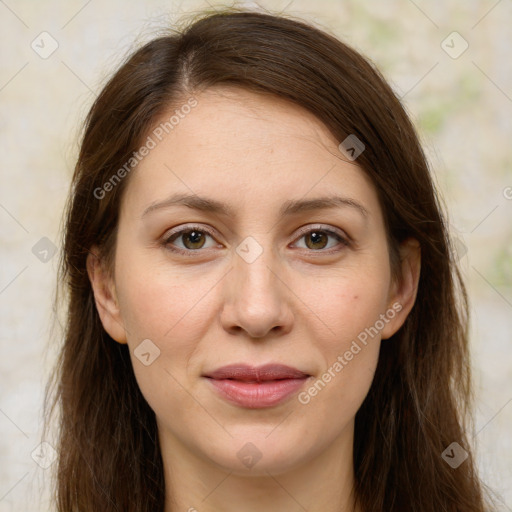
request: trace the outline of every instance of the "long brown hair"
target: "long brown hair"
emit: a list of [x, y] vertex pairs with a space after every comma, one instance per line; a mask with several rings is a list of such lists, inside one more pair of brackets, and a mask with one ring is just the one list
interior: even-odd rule
[[[428, 165], [413, 125], [387, 82], [371, 62], [329, 33], [292, 17], [230, 8], [217, 12], [204, 11], [180, 32], [155, 38], [129, 56], [100, 92], [87, 116], [66, 212], [60, 278], [65, 288], [67, 308], [64, 340], [55, 373], [47, 392], [48, 419], [59, 408], [59, 438], [55, 493], [58, 511], [163, 511], [165, 486], [155, 416], [140, 392], [131, 365], [128, 347], [111, 340], [100, 322], [86, 268], [86, 258], [91, 247], [98, 244], [105, 259], [113, 261], [120, 202], [129, 174], [99, 200], [97, 191], [133, 156], [158, 118], [180, 99], [213, 85], [232, 85], [285, 98], [314, 113], [340, 142], [353, 133], [366, 145], [357, 162], [375, 185], [385, 218], [392, 266], [396, 270], [399, 243], [411, 236], [421, 244], [422, 264], [416, 303], [401, 329], [381, 346], [380, 358], [372, 386], [356, 417], [354, 448], [355, 495], [364, 512], [388, 511], [437, 512], [481, 512], [487, 509], [467, 434], [471, 421], [472, 398], [468, 346], [468, 308], [466, 292], [454, 258], [440, 201], [433, 185]], [[468, 458], [455, 469], [440, 455], [454, 441], [468, 453]]]

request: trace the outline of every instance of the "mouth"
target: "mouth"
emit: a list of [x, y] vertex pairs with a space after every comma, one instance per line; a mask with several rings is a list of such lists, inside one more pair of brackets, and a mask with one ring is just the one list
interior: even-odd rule
[[241, 364], [236, 364], [223, 367], [204, 375], [218, 395], [229, 402], [243, 408], [255, 409], [275, 406], [283, 402], [300, 389], [311, 376], [295, 368], [279, 364], [270, 364], [258, 367]]

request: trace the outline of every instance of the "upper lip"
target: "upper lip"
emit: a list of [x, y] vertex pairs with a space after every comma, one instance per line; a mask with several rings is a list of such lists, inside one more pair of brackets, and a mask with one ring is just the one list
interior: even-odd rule
[[231, 364], [217, 369], [204, 375], [205, 376], [216, 380], [225, 379], [230, 379], [242, 381], [252, 381], [257, 382], [273, 380], [301, 378], [308, 377], [309, 375], [295, 368], [281, 364], [268, 364], [256, 367], [245, 364]]

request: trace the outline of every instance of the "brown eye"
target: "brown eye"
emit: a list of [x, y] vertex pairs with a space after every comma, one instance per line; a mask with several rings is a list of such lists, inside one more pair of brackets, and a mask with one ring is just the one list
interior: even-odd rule
[[213, 239], [213, 235], [203, 228], [192, 226], [173, 233], [163, 240], [163, 245], [173, 251], [180, 253], [186, 253], [199, 252], [200, 249], [206, 249], [215, 245], [216, 244], [210, 244], [210, 246], [206, 246], [208, 236]]
[[[324, 249], [328, 242], [328, 237], [321, 231], [312, 231], [304, 236], [305, 238], [307, 247], [311, 249]], [[307, 243], [309, 239], [311, 242]]]
[[187, 249], [199, 249], [203, 246], [205, 242], [203, 233], [197, 230], [194, 230], [181, 233], [182, 240], [184, 245]]
[[[333, 248], [336, 250], [336, 245], [341, 246], [337, 248], [339, 250], [349, 245], [349, 241], [339, 233], [331, 229], [323, 228], [314, 228], [307, 231], [303, 231], [298, 240], [304, 240], [305, 249], [308, 249], [314, 252], [330, 252], [329, 250]], [[329, 239], [337, 240], [338, 244], [332, 244], [328, 247], [329, 243]]]

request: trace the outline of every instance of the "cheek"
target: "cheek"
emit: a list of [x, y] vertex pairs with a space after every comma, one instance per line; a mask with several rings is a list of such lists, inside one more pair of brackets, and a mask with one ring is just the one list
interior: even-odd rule
[[[139, 262], [136, 257], [122, 259], [116, 267], [116, 283], [122, 321], [127, 333], [127, 338], [135, 374], [141, 390], [147, 399], [165, 391], [179, 386], [172, 376], [182, 383], [189, 360], [197, 347], [206, 326], [210, 324], [208, 317], [208, 292], [215, 283], [214, 279], [205, 275], [204, 279], [193, 278], [184, 270], [171, 272], [149, 261]], [[149, 346], [150, 357], [145, 358], [155, 362], [146, 366], [137, 356], [142, 346]]]
[[[204, 314], [205, 297], [218, 280], [206, 272], [201, 278], [185, 269], [174, 270], [155, 265], [148, 261], [140, 265], [126, 260], [119, 267], [119, 275], [118, 279], [121, 285], [118, 293], [123, 322], [128, 332], [128, 341], [135, 344], [139, 338], [153, 338], [162, 342], [168, 339], [175, 338], [180, 331], [187, 328], [189, 335], [182, 340], [194, 338], [194, 332], [200, 333], [201, 323], [197, 321], [197, 315]], [[135, 272], [133, 268], [142, 268]]]
[[364, 283], [358, 282], [354, 287], [341, 292], [337, 292], [325, 296], [324, 301], [325, 307], [322, 312], [326, 323], [330, 328], [331, 336], [323, 339], [322, 347], [318, 347], [323, 355], [325, 368], [321, 376], [325, 383], [329, 384], [334, 394], [345, 403], [353, 398], [357, 402], [358, 394], [355, 390], [367, 388], [371, 383], [378, 358], [380, 346], [380, 336], [381, 326], [379, 320], [385, 308], [385, 296], [380, 288], [373, 288]]
[[317, 281], [315, 287], [311, 286], [311, 282], [303, 281], [304, 288], [297, 293], [302, 297], [307, 297], [306, 304], [322, 325], [321, 332], [326, 333], [322, 337], [325, 349], [329, 352], [343, 350], [346, 344], [370, 327], [374, 325], [386, 308], [389, 284], [389, 276], [384, 267], [372, 272], [368, 270], [364, 272], [349, 271]]
[[323, 361], [323, 368], [299, 399], [302, 404], [315, 410], [314, 416], [320, 422], [330, 421], [337, 428], [354, 416], [364, 399], [372, 382], [378, 360], [380, 347], [380, 333], [382, 325], [381, 315], [386, 313], [388, 285], [388, 275], [385, 268], [376, 272], [357, 273], [329, 281], [328, 285], [310, 295], [312, 308], [326, 327], [324, 336], [312, 336], [316, 350]]

